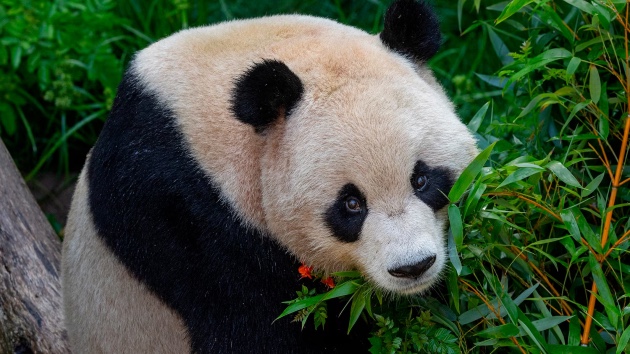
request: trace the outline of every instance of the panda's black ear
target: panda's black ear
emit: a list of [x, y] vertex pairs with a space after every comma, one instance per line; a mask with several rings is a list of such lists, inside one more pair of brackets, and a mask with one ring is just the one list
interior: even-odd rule
[[261, 132], [276, 120], [289, 114], [301, 97], [303, 92], [303, 86], [299, 77], [288, 68], [283, 62], [276, 60], [264, 60], [250, 68], [236, 81], [236, 85], [232, 93], [232, 110], [239, 120], [253, 126], [257, 132]]
[[441, 37], [439, 29], [439, 22], [436, 15], [430, 5], [414, 0], [396, 0], [390, 6], [385, 14], [384, 23], [384, 28], [380, 35], [381, 41], [392, 50], [404, 55], [409, 56], [417, 61], [424, 62], [431, 58], [439, 49], [441, 42]]

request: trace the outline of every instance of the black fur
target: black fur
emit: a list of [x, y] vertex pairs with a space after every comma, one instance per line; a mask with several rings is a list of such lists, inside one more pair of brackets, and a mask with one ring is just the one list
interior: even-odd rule
[[[94, 148], [88, 165], [89, 203], [97, 231], [116, 257], [161, 300], [182, 316], [192, 342], [191, 351], [198, 353], [288, 353], [349, 352], [354, 348], [367, 348], [366, 333], [355, 332], [354, 337], [345, 337], [347, 322], [332, 314], [328, 318], [327, 331], [309, 332], [310, 324], [304, 332], [287, 317], [272, 323], [285, 307], [281, 302], [295, 297], [295, 290], [299, 289], [298, 263], [281, 247], [258, 232], [245, 228], [228, 205], [224, 203], [213, 183], [191, 156], [182, 133], [178, 131], [172, 112], [153, 95], [146, 92], [129, 71], [120, 85], [112, 111]], [[134, 337], [140, 333], [128, 333]]]
[[232, 110], [239, 120], [253, 126], [257, 132], [261, 132], [277, 119], [283, 116], [288, 116], [303, 94], [303, 86], [300, 80], [283, 62], [275, 60], [265, 60], [260, 63], [254, 65], [237, 80], [232, 96]]
[[426, 61], [435, 55], [439, 48], [441, 43], [441, 36], [439, 28], [439, 22], [436, 15], [430, 5], [414, 0], [396, 0], [388, 9], [385, 15], [384, 22], [384, 28], [380, 35], [382, 42], [392, 50], [422, 62]]
[[[368, 212], [366, 199], [359, 189], [353, 184], [346, 184], [341, 188], [335, 201], [328, 209], [325, 214], [325, 221], [334, 236], [343, 242], [353, 242], [358, 240], [362, 227], [363, 223], [367, 216]], [[345, 204], [347, 198], [352, 196], [358, 198], [362, 206], [360, 213], [355, 213], [348, 211]]]
[[425, 175], [428, 179], [427, 185], [421, 191], [417, 190], [415, 192], [416, 196], [429, 206], [435, 211], [439, 210], [448, 205], [449, 201], [447, 196], [454, 183], [451, 172], [445, 168], [432, 168], [421, 161], [417, 161], [410, 179], [410, 183], [414, 186], [416, 178], [420, 175]]

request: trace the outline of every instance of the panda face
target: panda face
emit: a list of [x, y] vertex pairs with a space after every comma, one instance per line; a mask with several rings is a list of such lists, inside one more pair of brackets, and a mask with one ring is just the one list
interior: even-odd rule
[[455, 115], [442, 92], [419, 76], [411, 64], [394, 58], [388, 63], [398, 71], [406, 71], [402, 79], [391, 80], [392, 70], [364, 72], [354, 67], [358, 78], [325, 94], [305, 80], [304, 96], [286, 120], [267, 131], [268, 145], [262, 162], [263, 200], [266, 223], [273, 234], [305, 263], [330, 271], [358, 269], [381, 288], [398, 293], [415, 293], [428, 288], [438, 277], [445, 263], [446, 196], [457, 177], [476, 152], [474, 141]]

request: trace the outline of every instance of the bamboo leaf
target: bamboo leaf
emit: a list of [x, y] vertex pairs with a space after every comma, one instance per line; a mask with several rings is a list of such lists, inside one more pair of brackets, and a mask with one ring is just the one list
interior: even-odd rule
[[601, 83], [600, 78], [597, 67], [594, 65], [590, 66], [589, 84], [589, 88], [591, 99], [596, 105], [601, 96]]
[[567, 321], [573, 317], [571, 316], [550, 316], [552, 317], [548, 317], [538, 320], [531, 322], [538, 331], [542, 331], [547, 330], [558, 325]]
[[599, 263], [597, 261], [593, 254], [589, 254], [589, 262], [595, 283], [597, 284], [598, 292], [600, 295], [598, 297], [604, 306], [608, 318], [613, 326], [617, 326], [620, 314], [612, 294], [609, 287], [608, 288], [608, 283]]
[[581, 188], [580, 184], [577, 180], [566, 167], [557, 161], [553, 161], [548, 164], [544, 167], [552, 172], [563, 182], [569, 185], [576, 187]]
[[572, 237], [579, 243], [581, 243], [581, 235], [580, 230], [577, 224], [577, 222], [573, 213], [570, 209], [566, 209], [561, 211], [560, 215], [564, 223]]
[[541, 54], [530, 60], [525, 67], [516, 73], [512, 75], [508, 81], [508, 84], [513, 82], [517, 80], [531, 72], [547, 64], [557, 60], [567, 58], [572, 56], [571, 52], [563, 48], [554, 48], [548, 50]]
[[582, 11], [592, 15], [594, 14], [595, 10], [594, 6], [583, 0], [563, 0], [567, 3], [570, 4], [575, 7]]
[[617, 346], [616, 354], [620, 354], [626, 352], [630, 348], [627, 348], [630, 340], [630, 325], [628, 325], [622, 333], [622, 334], [618, 341]]
[[567, 344], [570, 346], [576, 346], [580, 344], [581, 330], [579, 319], [577, 316], [575, 316], [571, 318], [569, 326], [569, 331]]
[[460, 199], [475, 178], [479, 173], [485, 164], [491, 153], [496, 143], [493, 143], [481, 152], [464, 170], [461, 175], [455, 183], [449, 193], [448, 197], [451, 202], [455, 202]]
[[349, 334], [352, 328], [357, 321], [362, 312], [365, 307], [366, 301], [366, 296], [369, 296], [369, 292], [363, 291], [358, 292], [353, 296], [351, 305], [350, 316], [347, 333]]
[[287, 315], [329, 299], [350, 295], [356, 291], [360, 285], [354, 281], [346, 281], [345, 283], [339, 284], [329, 292], [312, 297], [301, 300], [288, 306], [276, 319], [277, 320]]
[[605, 175], [605, 172], [596, 177], [582, 190], [581, 195], [582, 198], [588, 197], [591, 194], [596, 190], [602, 181]]
[[573, 57], [570, 61], [567, 67], [567, 74], [572, 75], [575, 73], [579, 65], [582, 61], [581, 59], [577, 57]]
[[16, 121], [17, 123], [17, 118], [13, 107], [9, 104], [2, 102], [0, 105], [0, 122], [4, 128], [5, 132], [11, 137], [15, 132], [17, 127]]
[[463, 242], [463, 228], [461, 214], [459, 208], [455, 204], [451, 204], [448, 208], [448, 214], [450, 223], [450, 227], [454, 238], [455, 244], [458, 250], [462, 248]]
[[519, 334], [519, 330], [517, 326], [511, 323], [499, 326], [490, 327], [475, 334], [479, 336], [491, 338], [507, 338], [516, 336]]
[[479, 128], [485, 116], [487, 111], [490, 104], [490, 101], [489, 101], [481, 107], [473, 117], [468, 124], [468, 128], [472, 131], [476, 133]]
[[599, 134], [604, 140], [608, 139], [609, 131], [609, 123], [607, 118], [602, 116], [598, 120], [598, 130]]
[[532, 0], [514, 0], [506, 6], [503, 11], [500, 15], [496, 20], [495, 23], [498, 24], [502, 22], [517, 12], [530, 3], [534, 1]]
[[448, 242], [449, 260], [450, 260], [458, 275], [460, 275], [461, 274], [462, 266], [454, 239], [451, 230], [449, 230], [448, 235]]
[[497, 188], [500, 188], [504, 186], [524, 179], [534, 174], [542, 172], [540, 168], [525, 167], [527, 168], [520, 168], [515, 171], [508, 176]]

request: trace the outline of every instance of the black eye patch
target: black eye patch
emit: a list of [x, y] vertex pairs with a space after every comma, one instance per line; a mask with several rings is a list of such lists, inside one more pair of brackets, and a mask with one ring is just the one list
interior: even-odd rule
[[412, 187], [416, 196], [435, 211], [444, 208], [449, 202], [447, 196], [454, 183], [451, 172], [447, 169], [442, 167], [432, 168], [427, 165], [421, 160], [417, 161], [410, 179]]
[[353, 184], [346, 184], [340, 190], [336, 199], [326, 212], [324, 216], [326, 224], [336, 238], [343, 242], [349, 243], [358, 240], [362, 227], [364, 221], [367, 215], [368, 211], [366, 200], [364, 196], [358, 188]]

